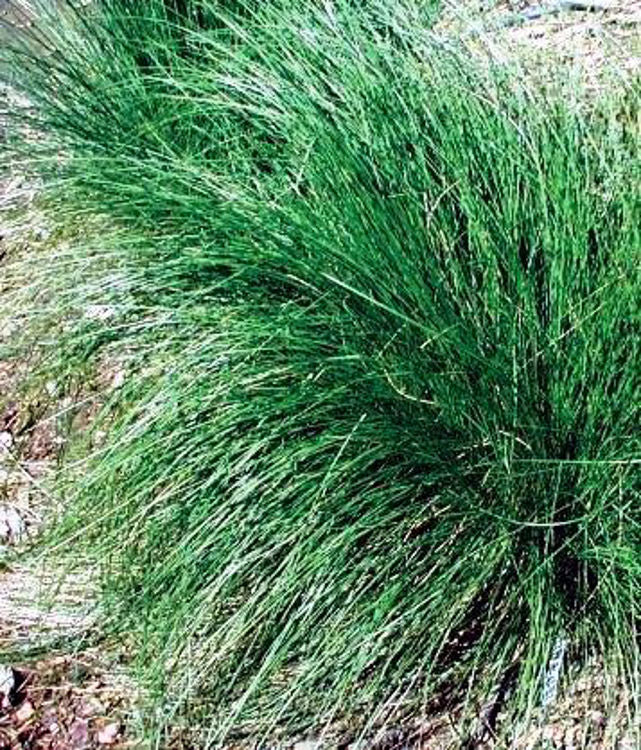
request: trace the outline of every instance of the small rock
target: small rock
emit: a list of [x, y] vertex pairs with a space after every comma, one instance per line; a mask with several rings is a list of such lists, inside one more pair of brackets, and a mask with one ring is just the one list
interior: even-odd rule
[[10, 702], [9, 697], [14, 688], [15, 684], [14, 672], [12, 668], [0, 664], [0, 708], [9, 706]]
[[0, 434], [0, 451], [4, 450], [7, 451], [12, 447], [13, 443], [13, 437], [11, 433], [7, 431], [2, 431]]
[[30, 701], [25, 701], [15, 712], [14, 716], [18, 724], [22, 724], [28, 721], [35, 714], [35, 710], [33, 706]]
[[122, 387], [125, 381], [125, 371], [121, 369], [116, 371], [113, 376], [111, 384], [114, 389], [117, 389]]
[[110, 745], [114, 744], [118, 736], [120, 729], [120, 724], [115, 722], [108, 724], [98, 731], [96, 739], [99, 744], [104, 745]]
[[83, 719], [75, 719], [70, 728], [69, 733], [69, 738], [73, 745], [74, 749], [81, 750], [88, 747], [89, 743], [89, 735], [88, 722]]
[[17, 544], [21, 542], [26, 534], [26, 526], [23, 519], [16, 509], [10, 506], [0, 506], [0, 543], [5, 544]]
[[303, 741], [296, 742], [293, 746], [292, 750], [321, 750], [322, 746], [321, 742], [317, 740], [307, 740]]
[[80, 716], [87, 718], [99, 716], [103, 715], [105, 712], [105, 706], [96, 698], [90, 697], [82, 702], [78, 712]]

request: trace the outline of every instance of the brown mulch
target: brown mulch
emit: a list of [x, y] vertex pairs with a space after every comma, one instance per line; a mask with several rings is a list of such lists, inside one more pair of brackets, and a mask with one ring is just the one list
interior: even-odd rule
[[85, 652], [81, 657], [61, 656], [46, 659], [27, 666], [14, 666], [10, 683], [5, 683], [5, 692], [0, 692], [0, 750], [93, 750], [111, 748], [117, 750], [136, 746], [124, 738], [124, 717], [128, 712], [123, 690], [106, 679], [103, 673], [105, 667], [97, 656]]

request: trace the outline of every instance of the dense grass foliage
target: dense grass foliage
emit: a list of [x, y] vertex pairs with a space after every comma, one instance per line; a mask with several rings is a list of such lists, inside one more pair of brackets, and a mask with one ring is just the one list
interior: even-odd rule
[[[141, 673], [164, 707], [160, 726], [188, 717], [204, 744], [241, 730], [317, 729], [345, 716], [360, 730], [428, 710], [436, 699], [465, 707], [460, 732], [489, 699], [506, 700], [515, 720], [537, 717], [549, 656], [560, 639], [568, 639], [570, 660], [580, 664], [600, 656], [609, 677], [634, 689], [638, 677], [641, 552], [639, 505], [639, 261], [638, 144], [614, 119], [591, 118], [539, 99], [496, 68], [481, 73], [464, 54], [432, 40], [426, 25], [432, 8], [416, 2], [216, 3], [105, 0], [87, 12], [68, 12], [10, 56], [12, 80], [34, 103], [27, 163], [46, 179], [46, 199], [60, 222], [99, 215], [111, 231], [60, 250], [41, 276], [31, 267], [32, 285], [51, 290], [47, 314], [67, 319], [45, 365], [70, 376], [106, 356], [127, 361], [127, 377], [97, 422], [108, 431], [99, 449], [68, 475], [69, 512], [57, 531], [66, 546], [93, 556], [102, 573], [108, 626], [135, 635]], [[98, 303], [105, 315], [85, 314]]]

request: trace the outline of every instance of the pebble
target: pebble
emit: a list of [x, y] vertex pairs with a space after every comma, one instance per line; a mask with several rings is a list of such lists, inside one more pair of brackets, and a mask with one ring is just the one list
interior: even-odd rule
[[23, 519], [16, 509], [10, 506], [0, 506], [0, 543], [6, 544], [17, 544], [21, 542], [26, 534], [26, 526]]
[[317, 740], [308, 740], [296, 742], [293, 746], [292, 750], [321, 750], [322, 746], [321, 742]]
[[0, 708], [9, 704], [9, 696], [15, 685], [15, 678], [13, 668], [0, 664]]
[[115, 743], [120, 730], [120, 725], [117, 723], [110, 723], [98, 731], [96, 738], [98, 743], [104, 745], [111, 745]]
[[82, 703], [78, 712], [81, 717], [85, 718], [89, 718], [102, 715], [105, 713], [106, 709], [102, 702], [94, 697], [90, 697]]
[[22, 724], [26, 722], [35, 714], [35, 710], [30, 701], [25, 701], [15, 712], [15, 717], [18, 723]]
[[86, 720], [77, 718], [70, 727], [69, 733], [69, 737], [73, 744], [73, 747], [78, 749], [87, 747], [89, 743], [89, 726]]
[[121, 369], [115, 372], [112, 378], [111, 386], [115, 389], [121, 388], [125, 382], [125, 371]]

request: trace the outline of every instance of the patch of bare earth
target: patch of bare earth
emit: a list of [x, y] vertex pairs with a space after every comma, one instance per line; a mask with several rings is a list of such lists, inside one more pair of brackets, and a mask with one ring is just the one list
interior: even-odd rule
[[24, 252], [48, 239], [48, 230], [34, 203], [38, 188], [28, 184], [19, 174], [10, 174], [0, 181], [0, 750], [85, 750], [133, 747], [133, 687], [127, 674], [123, 648], [100, 639], [93, 621], [94, 585], [92, 571], [72, 574], [52, 567], [51, 560], [40, 561], [30, 552], [46, 521], [60, 511], [60, 501], [47, 490], [65, 444], [62, 415], [73, 414], [76, 425], [82, 426], [90, 419], [92, 399], [80, 407], [69, 397], [60, 395], [55, 383], [46, 383], [34, 390], [23, 387], [33, 367], [32, 353], [20, 345], [24, 322], [7, 271], [14, 254]]
[[641, 72], [641, 0], [539, 0], [487, 0], [483, 2], [450, 0], [435, 30], [437, 34], [462, 40], [471, 50], [482, 55], [490, 55], [496, 62], [517, 63], [521, 74], [533, 83], [555, 89], [576, 82], [582, 95], [637, 80]]
[[96, 649], [84, 651], [77, 655], [62, 655], [35, 661], [26, 666], [13, 667], [0, 672], [0, 682], [4, 678], [4, 690], [0, 689], [0, 750], [91, 750], [95, 748], [111, 748], [121, 750], [135, 745], [125, 740], [125, 725], [122, 717], [128, 715], [127, 696], [118, 680], [114, 678], [114, 666]]

